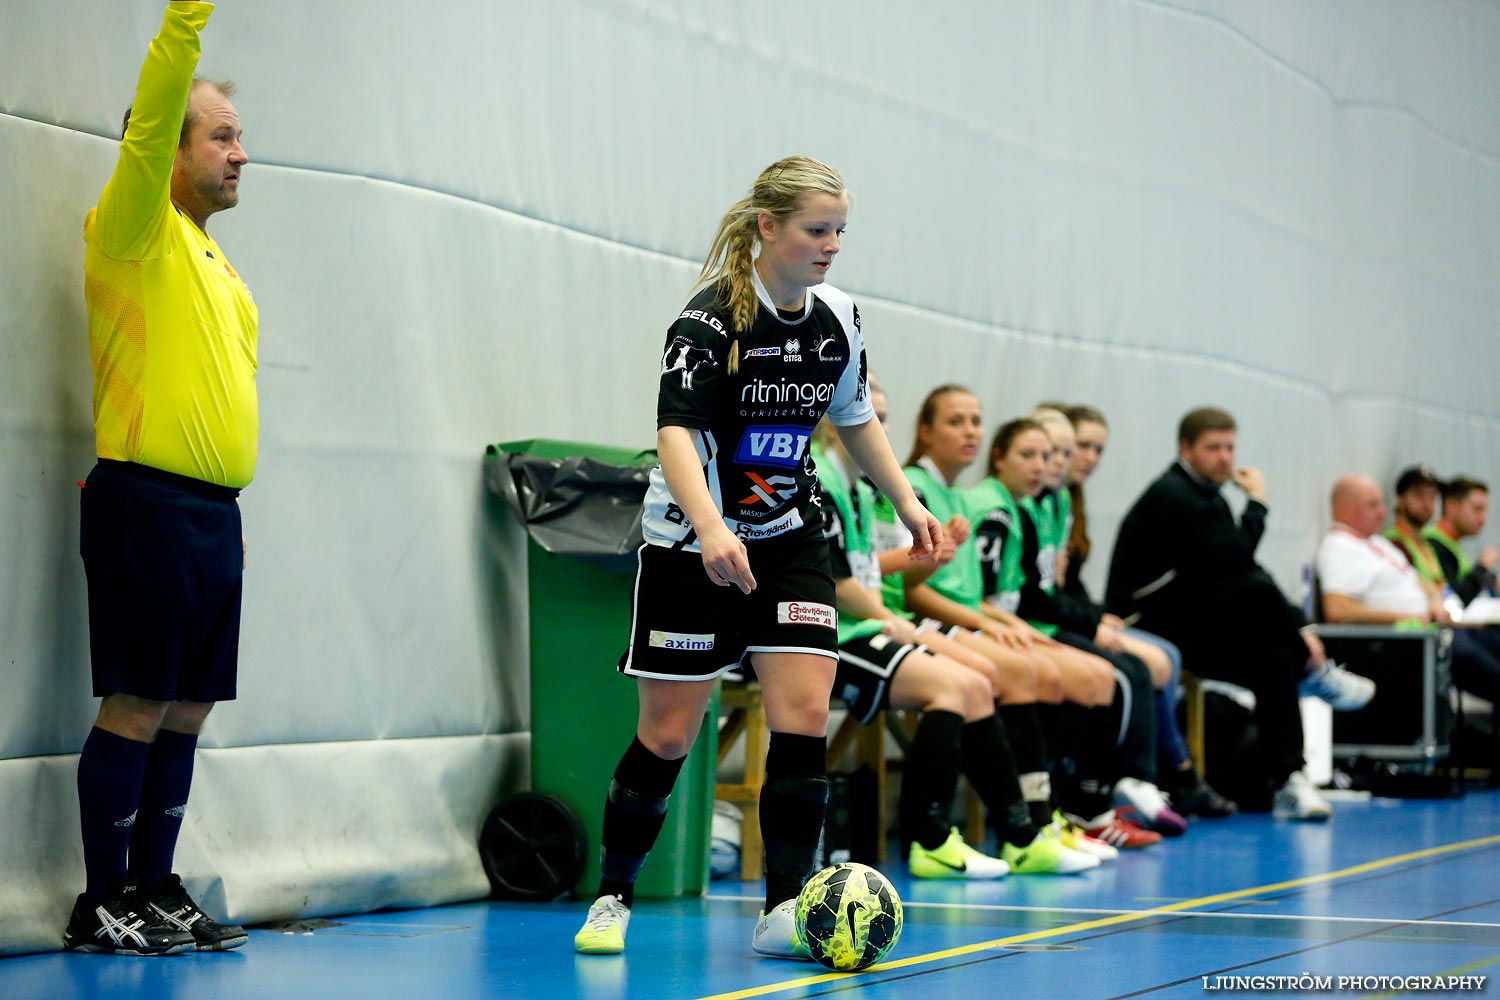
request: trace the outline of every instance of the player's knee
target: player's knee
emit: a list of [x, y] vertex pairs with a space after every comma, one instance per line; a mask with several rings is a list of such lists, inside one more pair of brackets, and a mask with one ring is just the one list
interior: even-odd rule
[[995, 693], [991, 685], [983, 678], [976, 674], [966, 674], [960, 675], [959, 687], [963, 708], [961, 713], [966, 721], [973, 721], [993, 714], [995, 705]]
[[789, 730], [807, 735], [826, 735], [829, 715], [827, 700], [818, 702], [811, 701], [797, 707], [793, 722], [796, 728]]
[[1012, 683], [1010, 678], [1006, 677], [993, 662], [986, 660], [976, 671], [976, 675], [980, 677], [988, 688], [992, 698], [1001, 697], [1009, 692], [1024, 696], [1027, 692], [1028, 685], [1024, 683]]
[[1112, 670], [1107, 667], [1103, 670], [1095, 672], [1095, 695], [1095, 705], [1108, 705], [1113, 701], [1116, 687], [1116, 679]]
[[808, 697], [804, 699], [783, 699], [776, 704], [766, 703], [767, 722], [773, 731], [802, 735], [826, 735], [829, 711], [827, 698]]
[[639, 734], [640, 742], [657, 757], [666, 760], [676, 760], [686, 756], [692, 746], [696, 733], [696, 727], [661, 725], [654, 728], [652, 732]]
[[1033, 660], [1035, 668], [1037, 700], [1049, 703], [1059, 702], [1063, 699], [1064, 691], [1062, 671], [1057, 664], [1048, 659], [1038, 657]]
[[996, 695], [1003, 704], [1019, 704], [1032, 703], [1039, 700], [1035, 669], [1026, 665], [1009, 671], [1001, 680], [996, 690]]
[[957, 684], [940, 687], [930, 692], [925, 701], [923, 712], [943, 711], [962, 716], [966, 716], [966, 700], [962, 690]]

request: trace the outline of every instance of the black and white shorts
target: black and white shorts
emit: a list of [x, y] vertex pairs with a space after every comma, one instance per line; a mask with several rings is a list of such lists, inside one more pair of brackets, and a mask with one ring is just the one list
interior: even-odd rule
[[925, 617], [916, 623], [916, 630], [919, 634], [926, 631], [933, 631], [951, 638], [964, 630], [961, 626], [951, 626], [937, 619]]
[[735, 586], [719, 587], [709, 580], [700, 554], [648, 544], [640, 546], [633, 599], [630, 642], [617, 668], [628, 676], [673, 680], [709, 680], [740, 666], [747, 653], [798, 652], [838, 658], [834, 587], [826, 542], [820, 537], [758, 542], [747, 546], [757, 589], [745, 595]]
[[881, 633], [853, 639], [839, 646], [839, 659], [832, 696], [844, 702], [851, 714], [862, 724], [868, 724], [879, 711], [888, 706], [891, 681], [901, 664], [911, 653], [922, 650], [922, 646], [902, 644]]

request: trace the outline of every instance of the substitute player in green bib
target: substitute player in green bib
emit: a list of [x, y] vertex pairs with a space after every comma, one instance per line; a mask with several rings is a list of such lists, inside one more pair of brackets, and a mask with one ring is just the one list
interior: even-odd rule
[[[910, 872], [916, 878], [979, 879], [998, 877], [1009, 870], [1022, 874], [1070, 874], [1099, 866], [1099, 858], [1064, 846], [1059, 831], [1045, 823], [1039, 828], [1032, 820], [1008, 736], [998, 717], [993, 693], [984, 675], [965, 662], [976, 655], [936, 629], [919, 632], [907, 616], [887, 608], [881, 600], [878, 556], [873, 547], [874, 492], [858, 475], [852, 459], [825, 426], [815, 453], [839, 612], [839, 659], [833, 692], [865, 724], [886, 706], [922, 713], [907, 751], [901, 786], [900, 829]], [[959, 773], [965, 775], [984, 804], [999, 845], [999, 860], [965, 843], [948, 822]], [[885, 417], [885, 398], [872, 381], [871, 396], [878, 420]]]
[[1040, 544], [1035, 494], [1045, 486], [1049, 462], [1056, 452], [1041, 424], [1028, 418], [1009, 422], [998, 429], [988, 454], [988, 477], [967, 494], [975, 519], [988, 602], [1013, 608], [1035, 626], [1111, 671], [1115, 691], [1107, 706], [1063, 705], [1054, 720], [1055, 745], [1064, 756], [1076, 756], [1077, 767], [1059, 789], [1061, 804], [1074, 821], [1091, 834], [1126, 849], [1147, 846], [1161, 838], [1155, 833], [1142, 830], [1109, 808], [1124, 764], [1148, 777], [1152, 777], [1154, 730], [1149, 679], [1145, 666], [1133, 657], [1101, 648], [1084, 636], [1107, 632], [1097, 620], [1065, 613], [1042, 584], [1042, 570], [1054, 564], [1054, 550]]

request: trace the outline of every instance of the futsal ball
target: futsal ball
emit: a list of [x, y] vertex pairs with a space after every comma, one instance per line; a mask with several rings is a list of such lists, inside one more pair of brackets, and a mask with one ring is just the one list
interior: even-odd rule
[[897, 943], [903, 926], [902, 904], [895, 889], [880, 872], [863, 864], [847, 862], [824, 869], [810, 879], [799, 894], [795, 915], [795, 931], [816, 961], [836, 971], [855, 972], [883, 959]]

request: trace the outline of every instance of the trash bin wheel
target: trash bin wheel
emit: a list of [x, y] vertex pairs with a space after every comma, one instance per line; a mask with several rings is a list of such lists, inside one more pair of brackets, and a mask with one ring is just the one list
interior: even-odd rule
[[583, 871], [587, 849], [585, 828], [577, 815], [565, 802], [551, 795], [527, 792], [507, 798], [491, 811], [482, 828], [479, 845], [482, 863], [497, 898], [532, 901], [551, 900], [571, 890]]

